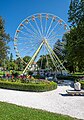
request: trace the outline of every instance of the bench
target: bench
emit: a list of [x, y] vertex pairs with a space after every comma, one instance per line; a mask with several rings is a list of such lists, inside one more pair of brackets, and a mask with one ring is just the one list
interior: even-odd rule
[[70, 95], [84, 95], [84, 90], [77, 91], [75, 90], [66, 90], [66, 92]]

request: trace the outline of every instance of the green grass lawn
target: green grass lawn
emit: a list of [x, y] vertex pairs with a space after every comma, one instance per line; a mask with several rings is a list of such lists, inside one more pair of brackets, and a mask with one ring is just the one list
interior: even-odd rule
[[0, 120], [78, 120], [75, 118], [71, 118], [71, 117], [58, 114], [52, 113], [46, 111], [33, 109], [25, 107], [23, 107], [7, 103], [0, 102]]

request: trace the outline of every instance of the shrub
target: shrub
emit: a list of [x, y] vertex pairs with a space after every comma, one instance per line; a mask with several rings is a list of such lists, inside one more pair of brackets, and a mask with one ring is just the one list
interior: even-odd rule
[[68, 76], [62, 75], [57, 75], [57, 79], [70, 80], [74, 80], [75, 81], [77, 79], [81, 79], [82, 77], [83, 76], [78, 76], [72, 75]]
[[38, 74], [33, 77], [37, 79], [38, 79], [42, 78], [41, 77], [39, 73]]
[[57, 88], [57, 84], [55, 82], [45, 83], [47, 82], [43, 83], [37, 83], [39, 84], [33, 83], [24, 83], [14, 82], [4, 81], [0, 81], [0, 88], [12, 89], [17, 90], [31, 91], [36, 92], [40, 92], [52, 90]]
[[81, 88], [84, 89], [84, 81], [80, 81], [81, 85]]
[[28, 71], [28, 75], [32, 75], [34, 73], [32, 71]]

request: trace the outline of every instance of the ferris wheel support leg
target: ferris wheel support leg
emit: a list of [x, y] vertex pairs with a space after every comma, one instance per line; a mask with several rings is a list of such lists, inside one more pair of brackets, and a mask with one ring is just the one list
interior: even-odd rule
[[57, 65], [55, 64], [56, 62], [53, 57], [50, 50], [49, 49], [46, 43], [46, 47], [49, 54], [51, 58], [52, 62], [55, 67], [55, 78], [54, 78], [56, 82], [57, 80], [57, 76], [56, 78], [57, 74]]
[[60, 64], [61, 64], [64, 69], [64, 70], [68, 72], [65, 67], [64, 67], [62, 63], [58, 57], [54, 52], [48, 43], [46, 39], [46, 44], [49, 49], [57, 59]]
[[50, 52], [49, 48], [48, 48], [46, 44], [46, 48], [48, 52], [53, 64], [56, 69], [56, 67], [55, 62], [53, 57]]
[[[55, 60], [57, 67], [59, 64], [59, 63], [57, 59], [53, 53], [52, 54], [52, 55]], [[59, 71], [61, 72], [62, 75], [62, 68], [59, 67]]]
[[41, 49], [43, 44], [43, 42], [42, 42], [39, 47], [36, 51], [35, 53], [32, 57], [30, 61], [25, 68], [23, 72], [23, 75], [25, 73], [27, 69], [33, 62]]

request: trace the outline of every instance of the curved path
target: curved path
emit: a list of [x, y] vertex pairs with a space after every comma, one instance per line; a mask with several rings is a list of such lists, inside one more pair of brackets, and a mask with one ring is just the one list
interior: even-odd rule
[[64, 114], [66, 115], [70, 115], [70, 116], [82, 119], [84, 119], [84, 96], [68, 96], [66, 92], [67, 89], [72, 89], [69, 85], [65, 85], [61, 86], [60, 84], [56, 90], [45, 92], [38, 93], [34, 92], [28, 92], [18, 91], [10, 90], [0, 89], [0, 101], [2, 101], [15, 104], [23, 106], [35, 108], [40, 109], [46, 110], [51, 112]]

